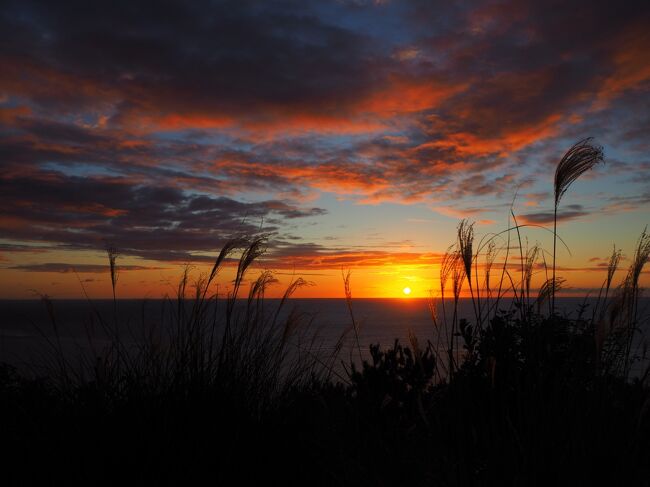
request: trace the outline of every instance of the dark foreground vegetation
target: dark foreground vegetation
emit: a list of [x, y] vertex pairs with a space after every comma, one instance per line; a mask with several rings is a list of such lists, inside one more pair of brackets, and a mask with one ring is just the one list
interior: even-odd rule
[[[304, 319], [297, 311], [282, 313], [265, 305], [264, 293], [273, 276], [265, 271], [251, 285], [247, 297], [236, 300], [250, 266], [263, 253], [263, 239], [230, 241], [223, 249], [211, 273], [194, 284], [190, 297], [187, 273], [158, 330], [145, 330], [136, 342], [124, 340], [112, 317], [94, 316], [111, 338], [111, 346], [94, 355], [70, 359], [54, 337], [47, 377], [28, 377], [5, 365], [0, 370], [0, 412], [3, 447], [1, 479], [4, 485], [244, 485], [249, 481], [271, 485], [650, 485], [650, 398], [647, 369], [639, 368], [639, 277], [650, 253], [650, 238], [643, 232], [621, 285], [612, 284], [622, 254], [615, 249], [596, 305], [569, 318], [555, 311], [554, 299], [562, 281], [539, 261], [543, 253], [536, 247], [524, 248], [516, 222], [505, 232], [475, 243], [472, 225], [460, 223], [456, 245], [449, 250], [440, 270], [441, 292], [450, 298], [432, 303], [432, 332], [430, 341], [370, 347], [370, 359], [363, 362], [348, 275], [343, 279], [352, 317], [350, 328], [332, 350], [322, 351], [303, 333]], [[216, 275], [233, 252], [241, 253], [232, 291], [219, 301], [223, 314], [208, 313], [218, 297], [210, 291]], [[458, 319], [457, 308], [462, 286], [471, 293], [475, 312], [472, 320]], [[539, 267], [552, 276], [533, 292], [531, 278]], [[305, 282], [299, 279], [292, 283], [279, 307], [288, 307], [291, 294]], [[115, 252], [108, 251], [114, 290], [117, 273]], [[55, 330], [58, 325], [55, 306], [44, 297]]]

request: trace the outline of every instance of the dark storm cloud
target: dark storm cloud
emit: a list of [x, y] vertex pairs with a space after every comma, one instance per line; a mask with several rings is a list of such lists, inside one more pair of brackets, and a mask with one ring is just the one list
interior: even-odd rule
[[47, 247], [43, 247], [30, 245], [14, 244], [6, 244], [0, 243], [0, 252], [18, 252], [35, 253], [39, 253], [47, 251]]
[[[109, 265], [76, 264], [64, 263], [44, 263], [40, 264], [29, 264], [13, 266], [8, 268], [29, 272], [42, 272], [65, 273], [100, 273], [109, 272]], [[119, 271], [155, 270], [164, 269], [157, 267], [150, 267], [130, 265], [119, 265]], [[83, 282], [90, 282], [93, 280], [86, 280]]]
[[[277, 215], [283, 218], [295, 218], [319, 215], [325, 210], [317, 208], [302, 209], [283, 202], [272, 200], [253, 203], [245, 203], [225, 197], [188, 194], [178, 188], [149, 186], [134, 184], [123, 178], [83, 178], [54, 172], [40, 173], [31, 177], [0, 177], [0, 224], [5, 238], [30, 241], [59, 242], [62, 248], [83, 249], [101, 248], [108, 243], [116, 245], [123, 253], [162, 260], [191, 260], [191, 251], [210, 251], [219, 247], [227, 238], [257, 232], [263, 219]], [[262, 230], [275, 233], [277, 226], [265, 225]]]
[[[372, 76], [369, 71], [371, 60], [363, 38], [351, 31], [325, 24], [296, 3], [290, 5], [267, 2], [232, 1], [214, 2], [158, 2], [154, 4], [126, 1], [92, 3], [71, 1], [62, 3], [20, 1], [6, 6], [1, 26], [5, 57], [22, 64], [32, 75], [26, 82], [38, 82], [40, 77], [56, 72], [61, 78], [50, 80], [64, 88], [63, 92], [49, 92], [45, 86], [38, 91], [34, 101], [46, 107], [63, 105], [67, 108], [94, 106], [117, 97], [121, 99], [114, 119], [121, 120], [142, 109], [155, 110], [162, 114], [190, 111], [240, 114], [243, 105], [255, 105], [290, 107], [316, 103], [325, 105], [342, 96], [352, 99], [365, 89]], [[76, 89], [67, 79], [79, 79], [84, 89]]]
[[[50, 77], [51, 89], [60, 84], [63, 90], [49, 92], [45, 85], [31, 98], [40, 104], [74, 106], [76, 97], [80, 106], [116, 102], [114, 120], [125, 120], [142, 109], [151, 116], [213, 114], [264, 119], [292, 112], [343, 115], [375, 89], [385, 86], [388, 75], [402, 72], [427, 84], [427, 76], [447, 77], [459, 84], [470, 83], [473, 89], [462, 91], [441, 110], [450, 116], [456, 106], [454, 121], [460, 130], [494, 135], [518, 124], [544, 120], [576, 101], [575, 96], [598, 89], [603, 77], [613, 72], [612, 56], [622, 32], [648, 14], [643, 2], [564, 2], [555, 7], [533, 2], [491, 2], [471, 7], [449, 6], [442, 2], [421, 4], [414, 2], [405, 10], [418, 15], [404, 20], [413, 24], [413, 46], [425, 54], [404, 65], [366, 32], [338, 26], [333, 19], [319, 19], [315, 2], [157, 2], [154, 8], [143, 2], [58, 3], [22, 1], [8, 4], [1, 22], [6, 56], [22, 66], [8, 72], [8, 79], [22, 78], [26, 89], [37, 89], [38, 76], [59, 75]], [[469, 107], [476, 116], [466, 117]]]
[[[589, 215], [591, 213], [581, 205], [568, 205], [566, 208], [558, 210], [557, 218], [558, 222], [568, 221]], [[543, 225], [553, 223], [554, 219], [554, 215], [553, 211], [543, 211], [541, 212], [534, 212], [521, 215], [519, 218], [523, 223], [541, 224]]]

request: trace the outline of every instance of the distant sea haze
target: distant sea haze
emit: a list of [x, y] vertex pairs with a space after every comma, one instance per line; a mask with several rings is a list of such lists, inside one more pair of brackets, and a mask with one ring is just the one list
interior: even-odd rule
[[[151, 300], [118, 300], [115, 308], [112, 300], [53, 300], [56, 330], [43, 302], [36, 300], [0, 300], [0, 362], [7, 362], [20, 367], [38, 362], [46, 352], [57, 332], [63, 346], [72, 356], [81, 350], [99, 354], [108, 339], [97, 317], [112, 325], [117, 323], [123, 341], [136, 343], [146, 333], [166, 334], [177, 311], [177, 301]], [[366, 357], [368, 345], [378, 343], [385, 347], [392, 345], [396, 339], [408, 345], [410, 335], [415, 336], [424, 347], [429, 340], [435, 345], [439, 333], [445, 334], [444, 328], [435, 329], [427, 299], [420, 298], [384, 299], [352, 299], [354, 319], [358, 323], [359, 343]], [[300, 338], [300, 346], [308, 346], [325, 351], [333, 348], [344, 332], [348, 332], [343, 353], [347, 354], [351, 348], [356, 347], [356, 339], [350, 331], [351, 318], [345, 299], [305, 299], [296, 298], [288, 301], [278, 316], [277, 326], [282, 326], [290, 310], [297, 310], [301, 316], [297, 333]], [[585, 316], [591, 317], [596, 298], [558, 297], [556, 305], [559, 312], [575, 318], [583, 305]], [[639, 320], [646, 337], [650, 332], [650, 298], [640, 298]], [[472, 299], [459, 299], [458, 318], [465, 318], [472, 324], [475, 320]], [[265, 299], [263, 312], [272, 317], [280, 303], [280, 299]], [[220, 301], [216, 309], [211, 306], [208, 312], [220, 322], [225, 310], [225, 301]], [[503, 299], [498, 307], [503, 310], [515, 310], [510, 299]], [[449, 322], [453, 312], [453, 300], [446, 300], [445, 307]], [[236, 312], [245, 313], [246, 300], [237, 300]], [[441, 304], [438, 300], [437, 318], [439, 325], [444, 324]], [[185, 304], [188, 314], [192, 303], [188, 299]], [[547, 303], [542, 311], [548, 311]]]

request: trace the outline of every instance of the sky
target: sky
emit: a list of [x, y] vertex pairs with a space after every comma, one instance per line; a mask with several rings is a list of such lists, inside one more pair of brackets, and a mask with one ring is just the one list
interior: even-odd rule
[[[408, 286], [415, 298], [439, 287], [439, 263], [463, 217], [474, 223], [477, 242], [509, 227], [515, 214], [524, 246], [540, 245], [547, 260], [552, 249], [553, 175], [557, 162], [572, 144], [588, 136], [604, 149], [605, 161], [575, 182], [560, 203], [558, 232], [566, 244], [558, 247], [558, 273], [567, 279], [565, 293], [584, 294], [600, 287], [613, 244], [624, 251], [623, 266], [629, 264], [637, 238], [650, 219], [650, 3], [641, 1], [539, 1], [467, 2], [398, 0], [196, 1], [189, 2], [1, 0], [0, 15], [0, 298], [19, 299], [44, 294], [57, 298], [108, 297], [111, 293], [105, 248], [118, 248], [119, 298], [159, 297], [172, 293], [186, 264], [198, 280], [228, 239], [262, 232], [268, 237], [265, 254], [250, 272], [251, 279], [267, 268], [278, 278], [268, 295], [281, 295], [287, 283], [300, 276], [311, 282], [297, 297], [342, 297], [342, 271], [350, 270], [353, 297], [399, 297]], [[219, 278], [219, 287], [227, 293], [233, 272], [230, 264]], [[535, 270], [537, 286], [544, 273], [540, 262]]]

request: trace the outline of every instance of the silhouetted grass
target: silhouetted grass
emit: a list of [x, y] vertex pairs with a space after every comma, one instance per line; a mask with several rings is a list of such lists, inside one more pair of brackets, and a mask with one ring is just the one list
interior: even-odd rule
[[[55, 333], [45, 377], [26, 377], [5, 364], [0, 369], [0, 412], [3, 442], [10, 452], [3, 458], [2, 476], [6, 485], [241, 484], [248, 482], [291, 485], [621, 485], [649, 485], [650, 473], [650, 399], [647, 370], [631, 375], [631, 366], [638, 358], [640, 275], [650, 253], [650, 237], [643, 231], [627, 274], [618, 287], [613, 282], [622, 254], [614, 249], [596, 305], [572, 318], [556, 313], [552, 301], [562, 282], [546, 265], [544, 249], [524, 243], [513, 212], [514, 226], [475, 243], [473, 224], [460, 222], [456, 244], [448, 249], [440, 269], [441, 300], [431, 299], [432, 334], [426, 344], [411, 336], [408, 346], [395, 341], [390, 347], [369, 346], [370, 359], [363, 362], [349, 274], [344, 274], [344, 289], [352, 325], [325, 356], [309, 331], [309, 319], [294, 309], [282, 313], [294, 291], [308, 283], [298, 278], [290, 284], [277, 308], [270, 308], [264, 292], [275, 279], [267, 270], [252, 281], [247, 296], [240, 296], [249, 269], [264, 252], [264, 237], [229, 241], [222, 249], [209, 275], [190, 285], [188, 270], [181, 277], [175, 298], [167, 300], [158, 328], [142, 326], [142, 336], [127, 338], [118, 325], [117, 251], [108, 250], [115, 313], [108, 319], [95, 312], [95, 318], [109, 338], [110, 345], [80, 357], [69, 357]], [[222, 266], [238, 252], [240, 256], [231, 292], [221, 297], [213, 287]], [[464, 284], [471, 294], [474, 317], [459, 317], [458, 303]], [[55, 332], [59, 326], [54, 304], [43, 296]], [[537, 291], [531, 283], [539, 264], [546, 277]], [[346, 335], [353, 332], [353, 354], [343, 359]], [[520, 261], [511, 264], [513, 239]]]

